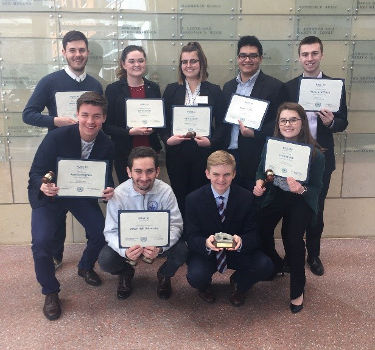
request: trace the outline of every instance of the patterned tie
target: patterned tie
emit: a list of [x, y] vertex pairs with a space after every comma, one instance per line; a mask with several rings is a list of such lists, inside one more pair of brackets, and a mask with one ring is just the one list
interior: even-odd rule
[[[217, 265], [217, 271], [221, 273], [225, 272], [227, 268], [226, 253], [224, 249], [216, 253]], [[221, 220], [222, 223], [225, 219], [224, 200], [224, 196], [220, 196], [218, 197], [221, 201], [217, 207]]]

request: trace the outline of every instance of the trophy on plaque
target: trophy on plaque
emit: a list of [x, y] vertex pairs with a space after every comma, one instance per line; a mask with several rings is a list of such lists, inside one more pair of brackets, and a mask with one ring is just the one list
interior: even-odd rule
[[236, 242], [233, 240], [233, 236], [227, 233], [219, 232], [220, 233], [215, 233], [214, 238], [215, 236], [215, 240], [213, 243], [214, 246], [218, 248], [233, 248], [236, 246]]
[[267, 169], [265, 172], [266, 177], [264, 181], [264, 182], [261, 187], [263, 188], [267, 186], [268, 183], [272, 183], [274, 180], [275, 175], [273, 171], [271, 169]]

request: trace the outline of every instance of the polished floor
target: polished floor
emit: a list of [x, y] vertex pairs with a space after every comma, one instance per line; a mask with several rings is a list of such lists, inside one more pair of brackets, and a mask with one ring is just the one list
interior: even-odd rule
[[305, 303], [305, 308], [298, 314], [291, 314], [288, 307], [289, 276], [280, 277], [271, 282], [260, 282], [249, 291], [245, 305], [239, 308], [233, 307], [228, 300], [230, 289], [228, 283], [230, 271], [214, 277], [214, 285], [218, 298], [214, 305], [204, 303], [187, 283], [185, 277], [186, 267], [181, 268], [173, 280], [174, 295], [168, 300], [159, 300], [156, 295], [156, 272], [161, 260], [149, 265], [142, 262], [137, 265], [134, 283], [134, 293], [126, 300], [121, 301], [116, 298], [116, 277], [100, 272], [104, 282], [101, 287], [92, 287], [84, 283], [83, 279], [77, 275], [76, 265], [83, 247], [80, 243], [67, 245], [63, 265], [56, 275], [61, 283], [62, 317], [56, 321], [47, 321], [41, 311], [44, 299], [34, 276], [30, 246], [0, 246], [0, 349], [127, 349], [131, 350], [162, 349], [283, 349], [375, 350], [375, 239], [324, 239], [322, 247], [322, 258], [327, 272], [321, 277], [314, 276], [308, 269]]

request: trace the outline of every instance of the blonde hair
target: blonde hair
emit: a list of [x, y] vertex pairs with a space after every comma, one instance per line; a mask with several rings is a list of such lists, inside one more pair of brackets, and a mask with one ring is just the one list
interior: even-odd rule
[[234, 156], [227, 152], [222, 150], [221, 150], [213, 152], [208, 158], [207, 161], [207, 170], [209, 171], [212, 166], [224, 165], [228, 165], [232, 167], [233, 171], [236, 169], [236, 162]]

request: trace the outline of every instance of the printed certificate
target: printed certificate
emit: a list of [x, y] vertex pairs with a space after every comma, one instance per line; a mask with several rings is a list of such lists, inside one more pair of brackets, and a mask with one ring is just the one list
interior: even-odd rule
[[211, 126], [211, 106], [172, 106], [173, 120], [173, 129], [172, 131], [173, 135], [184, 135], [188, 132], [196, 132], [197, 136], [210, 136]]
[[322, 79], [302, 78], [300, 83], [299, 98], [298, 103], [307, 111], [319, 111], [322, 109], [327, 109], [332, 112], [336, 112], [340, 109], [340, 105], [342, 93], [344, 82], [340, 79]]
[[164, 105], [162, 99], [126, 99], [126, 111], [127, 127], [140, 127], [157, 128], [161, 128], [165, 127], [165, 122]]
[[310, 162], [311, 150], [311, 146], [309, 145], [295, 143], [273, 138], [268, 138], [267, 143], [265, 166], [265, 170], [269, 169], [273, 171], [275, 175], [286, 177], [292, 177], [296, 180], [301, 181], [307, 181]]
[[268, 101], [258, 99], [246, 96], [239, 95], [237, 94], [233, 94], [225, 117], [225, 121], [232, 124], [239, 124], [237, 120], [241, 120], [246, 127], [252, 128], [256, 130], [260, 129], [262, 125], [264, 117], [267, 111], [269, 105]]
[[56, 92], [55, 96], [57, 112], [57, 116], [60, 117], [70, 117], [77, 120], [77, 101], [80, 96], [87, 91], [72, 91], [70, 92]]
[[58, 197], [101, 197], [103, 196], [102, 192], [106, 186], [107, 161], [83, 160], [59, 159], [57, 167], [57, 179], [56, 183], [59, 188]]
[[146, 246], [164, 247], [169, 245], [170, 235], [170, 211], [155, 211], [119, 210], [118, 214], [119, 232], [119, 243], [120, 247], [125, 248], [130, 247], [135, 245]]

